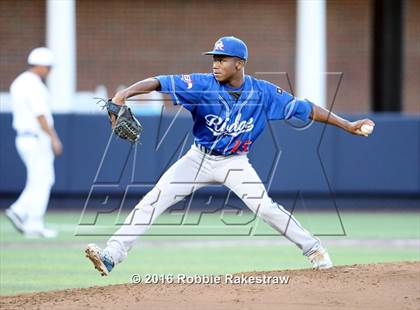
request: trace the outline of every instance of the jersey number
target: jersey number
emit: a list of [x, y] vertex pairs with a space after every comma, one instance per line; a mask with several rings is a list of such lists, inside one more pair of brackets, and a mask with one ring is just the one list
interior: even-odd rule
[[[244, 152], [248, 152], [249, 146], [252, 142], [251, 140], [246, 140], [246, 141], [242, 143], [241, 151]], [[236, 140], [234, 145], [231, 150], [230, 153], [236, 153], [240, 147], [241, 146], [241, 142], [240, 140]]]

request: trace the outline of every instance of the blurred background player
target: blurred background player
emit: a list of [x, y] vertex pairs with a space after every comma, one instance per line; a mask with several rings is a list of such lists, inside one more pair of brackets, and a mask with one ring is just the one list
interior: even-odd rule
[[16, 147], [19, 154], [26, 167], [27, 178], [25, 188], [15, 203], [5, 211], [7, 216], [11, 221], [16, 229], [28, 237], [42, 237], [51, 238], [56, 237], [57, 232], [51, 229], [47, 229], [44, 224], [44, 215], [46, 211], [50, 195], [50, 191], [55, 179], [54, 170], [54, 156], [62, 154], [62, 144], [54, 128], [54, 124], [49, 104], [49, 92], [44, 82], [50, 71], [53, 64], [53, 53], [44, 46], [31, 51], [28, 58], [29, 69], [18, 76], [11, 85], [10, 92], [12, 100], [13, 120], [13, 126], [16, 132]]

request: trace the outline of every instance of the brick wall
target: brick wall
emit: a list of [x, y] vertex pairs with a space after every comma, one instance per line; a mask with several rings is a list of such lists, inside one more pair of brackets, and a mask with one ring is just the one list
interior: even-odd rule
[[11, 83], [16, 76], [27, 68], [27, 56], [32, 48], [45, 45], [45, 18], [46, 8], [44, 0], [0, 0], [0, 91], [7, 91]]
[[202, 1], [163, 2], [159, 1], [141, 2], [130, 1], [124, 2], [107, 2], [105, 6], [101, 0], [78, 1], [77, 9], [78, 23], [78, 89], [92, 89], [99, 83], [103, 83], [110, 89], [114, 89], [121, 83], [130, 83], [148, 76], [169, 73], [209, 72], [211, 58], [201, 55], [202, 52], [211, 49], [217, 38], [223, 35], [234, 35], [244, 40], [248, 45], [250, 52], [250, 58], [247, 70], [250, 74], [256, 71], [285, 71], [293, 73], [295, 57], [295, 5], [293, 1], [218, 1]]
[[420, 0], [407, 0], [404, 12], [405, 16], [404, 33], [404, 53], [405, 57], [404, 61], [403, 86], [403, 93], [404, 111], [406, 112], [420, 114]]
[[[210, 58], [200, 54], [211, 48], [215, 40], [222, 35], [235, 35], [246, 41], [250, 50], [250, 58], [247, 69], [247, 73], [264, 72], [287, 72], [294, 85], [296, 9], [295, 1], [176, 1], [120, 1], [84, 0], [76, 3], [77, 22], [77, 89], [91, 91], [99, 84], [104, 84], [111, 93], [121, 84], [127, 85], [148, 76], [169, 73], [205, 72], [210, 69]], [[328, 71], [344, 72], [343, 78], [333, 111], [346, 112], [368, 112], [370, 108], [370, 53], [372, 0], [329, 0], [327, 4]], [[26, 57], [31, 48], [45, 44], [45, 0], [1, 0], [0, 5], [0, 91], [6, 91], [14, 77], [25, 68]], [[420, 69], [419, 34], [420, 0], [407, 0], [405, 14], [405, 61], [403, 99], [405, 111], [419, 112], [418, 100]], [[337, 86], [338, 75], [328, 75], [328, 98], [330, 104]], [[257, 77], [268, 79], [287, 89], [288, 85], [285, 75], [274, 76], [257, 74]]]
[[[333, 109], [334, 111], [355, 112], [368, 112], [370, 108], [370, 58], [371, 24], [371, 1], [361, 0], [356, 1], [352, 0], [336, 0], [332, 1], [328, 1], [327, 10], [327, 57], [328, 61], [327, 66], [329, 72], [342, 72], [342, 80]], [[338, 75], [328, 75], [328, 94], [329, 104], [331, 104], [338, 84]]]

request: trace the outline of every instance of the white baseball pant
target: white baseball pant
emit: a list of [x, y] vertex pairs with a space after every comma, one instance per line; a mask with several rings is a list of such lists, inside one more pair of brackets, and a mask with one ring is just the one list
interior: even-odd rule
[[166, 171], [152, 190], [145, 195], [128, 216], [122, 226], [108, 241], [105, 249], [111, 256], [116, 264], [124, 260], [138, 237], [146, 232], [157, 217], [168, 208], [200, 188], [210, 183], [220, 183], [226, 186], [236, 194], [246, 205], [250, 209], [276, 230], [298, 246], [307, 257], [320, 247], [320, 241], [301, 226], [297, 220], [287, 211], [269, 197], [264, 185], [261, 181], [246, 155], [220, 156], [209, 155], [202, 152], [197, 146], [193, 145], [189, 151]]
[[11, 207], [12, 210], [25, 220], [25, 232], [38, 231], [44, 229], [44, 223], [43, 218], [47, 208], [51, 188], [55, 181], [54, 168], [54, 156], [51, 145], [51, 139], [45, 134], [41, 133], [36, 135], [32, 134], [24, 134], [16, 136], [16, 145], [18, 152], [26, 167], [26, 173], [27, 177], [25, 187], [17, 200]]

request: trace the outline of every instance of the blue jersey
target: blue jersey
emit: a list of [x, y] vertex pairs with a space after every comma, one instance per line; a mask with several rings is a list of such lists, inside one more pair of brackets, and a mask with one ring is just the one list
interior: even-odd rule
[[309, 119], [312, 109], [312, 104], [306, 100], [300, 100], [273, 84], [269, 82], [246, 75], [239, 98], [235, 99], [230, 93], [233, 89], [217, 81], [212, 74], [198, 74], [184, 75], [167, 75], [157, 76], [161, 86], [160, 92], [170, 95], [175, 105], [181, 105], [191, 112], [194, 124], [193, 131], [195, 142], [209, 149], [225, 155], [244, 153], [248, 152], [252, 144], [262, 132], [268, 120], [280, 120], [295, 117], [305, 121]]

